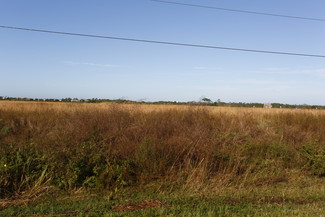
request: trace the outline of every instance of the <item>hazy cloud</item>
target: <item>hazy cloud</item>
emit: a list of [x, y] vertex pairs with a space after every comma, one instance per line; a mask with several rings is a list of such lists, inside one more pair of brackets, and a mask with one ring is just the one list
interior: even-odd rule
[[238, 84], [244, 84], [261, 85], [289, 85], [298, 84], [302, 82], [292, 81], [281, 81], [266, 79], [241, 79], [243, 80], [239, 80], [231, 81]]
[[193, 69], [198, 70], [215, 70], [213, 71], [218, 70], [216, 71], [221, 70], [224, 68], [218, 67], [211, 67], [197, 66], [198, 67], [193, 67]]
[[195, 88], [196, 90], [205, 91], [221, 91], [225, 92], [230, 91], [230, 92], [235, 91], [249, 91], [254, 90], [257, 88], [260, 90], [290, 90], [298, 88], [302, 83], [303, 82], [293, 81], [283, 81], [264, 79], [237, 79], [235, 80], [219, 80], [215, 81], [215, 85], [200, 86], [196, 86]]
[[69, 65], [75, 66], [80, 65], [92, 66], [97, 67], [121, 67], [120, 65], [106, 64], [91, 63], [89, 62], [77, 62], [69, 61], [65, 61], [62, 63]]
[[267, 68], [261, 71], [268, 74], [280, 74], [297, 75], [308, 75], [320, 77], [325, 77], [325, 69], [297, 69], [279, 68]]

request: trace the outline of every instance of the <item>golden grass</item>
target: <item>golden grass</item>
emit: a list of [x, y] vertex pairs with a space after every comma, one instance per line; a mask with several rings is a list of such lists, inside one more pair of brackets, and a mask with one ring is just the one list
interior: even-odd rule
[[213, 106], [209, 106], [201, 105], [203, 106], [191, 105], [166, 105], [144, 104], [130, 104], [104, 103], [79, 103], [57, 102], [41, 102], [13, 101], [0, 101], [0, 108], [3, 110], [16, 110], [33, 111], [41, 109], [50, 109], [62, 111], [63, 110], [74, 111], [90, 109], [98, 109], [98, 110], [116, 107], [128, 110], [130, 111], [135, 110], [139, 110], [147, 112], [157, 111], [176, 110], [181, 111], [194, 108], [197, 109], [199, 108], [215, 113], [240, 114], [245, 113], [258, 114], [256, 115], [265, 114], [306, 114], [321, 115], [325, 115], [325, 110], [317, 109], [299, 109], [277, 108], [268, 109], [260, 108], [229, 107]]
[[[255, 186], [274, 185], [291, 182], [292, 177], [317, 176], [324, 176], [325, 118], [325, 110], [270, 109], [200, 106], [132, 104], [35, 102], [0, 101], [0, 152], [5, 158], [0, 159], [0, 163], [9, 166], [5, 168], [0, 166], [0, 185], [6, 194], [30, 188], [44, 170], [53, 184], [64, 188], [93, 187], [114, 189], [129, 185], [136, 185], [158, 180], [176, 184], [195, 191], [211, 190], [218, 186], [238, 185], [243, 186]], [[28, 160], [35, 163], [25, 164]], [[293, 172], [300, 174], [293, 176]]]

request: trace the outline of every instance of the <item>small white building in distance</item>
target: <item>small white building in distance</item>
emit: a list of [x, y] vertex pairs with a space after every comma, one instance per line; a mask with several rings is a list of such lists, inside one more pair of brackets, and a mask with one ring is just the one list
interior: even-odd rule
[[270, 103], [264, 103], [264, 108], [270, 109], [271, 107], [272, 109], [272, 104]]

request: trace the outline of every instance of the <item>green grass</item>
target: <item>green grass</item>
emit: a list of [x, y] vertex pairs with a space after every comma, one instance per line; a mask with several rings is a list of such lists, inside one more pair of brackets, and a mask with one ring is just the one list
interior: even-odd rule
[[137, 188], [127, 189], [114, 194], [109, 193], [91, 194], [90, 192], [72, 193], [68, 194], [59, 190], [53, 191], [49, 194], [45, 194], [39, 199], [28, 204], [13, 204], [0, 212], [0, 216], [323, 216], [325, 212], [325, 197], [324, 192], [319, 192], [306, 188], [297, 189], [292, 187], [284, 186], [274, 186], [255, 188], [225, 188], [216, 193], [202, 192], [190, 192], [182, 190], [163, 191], [159, 192], [153, 186], [146, 186], [141, 189]]

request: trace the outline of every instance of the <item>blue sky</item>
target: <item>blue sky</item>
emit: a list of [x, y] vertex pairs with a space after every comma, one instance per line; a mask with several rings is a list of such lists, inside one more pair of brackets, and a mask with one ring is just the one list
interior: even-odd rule
[[[275, 102], [295, 104], [316, 104], [325, 105], [325, 58], [316, 58], [265, 54], [194, 48], [101, 39], [88, 38], [0, 29], [0, 96], [43, 98], [107, 98], [114, 99], [123, 97], [132, 100], [145, 99], [149, 101], [167, 100], [184, 101], [198, 100], [203, 96], [215, 101], [219, 99], [228, 102]], [[16, 26], [29, 28], [144, 39], [252, 49], [318, 54], [325, 55], [325, 22], [292, 19], [244, 14], [158, 3], [148, 0], [68, 0], [45, 1], [41, 0], [0, 0], [0, 25]], [[306, 1], [302, 0], [205, 0], [199, 1], [174, 0], [179, 2], [255, 11], [325, 19], [325, 1], [321, 0]]]

